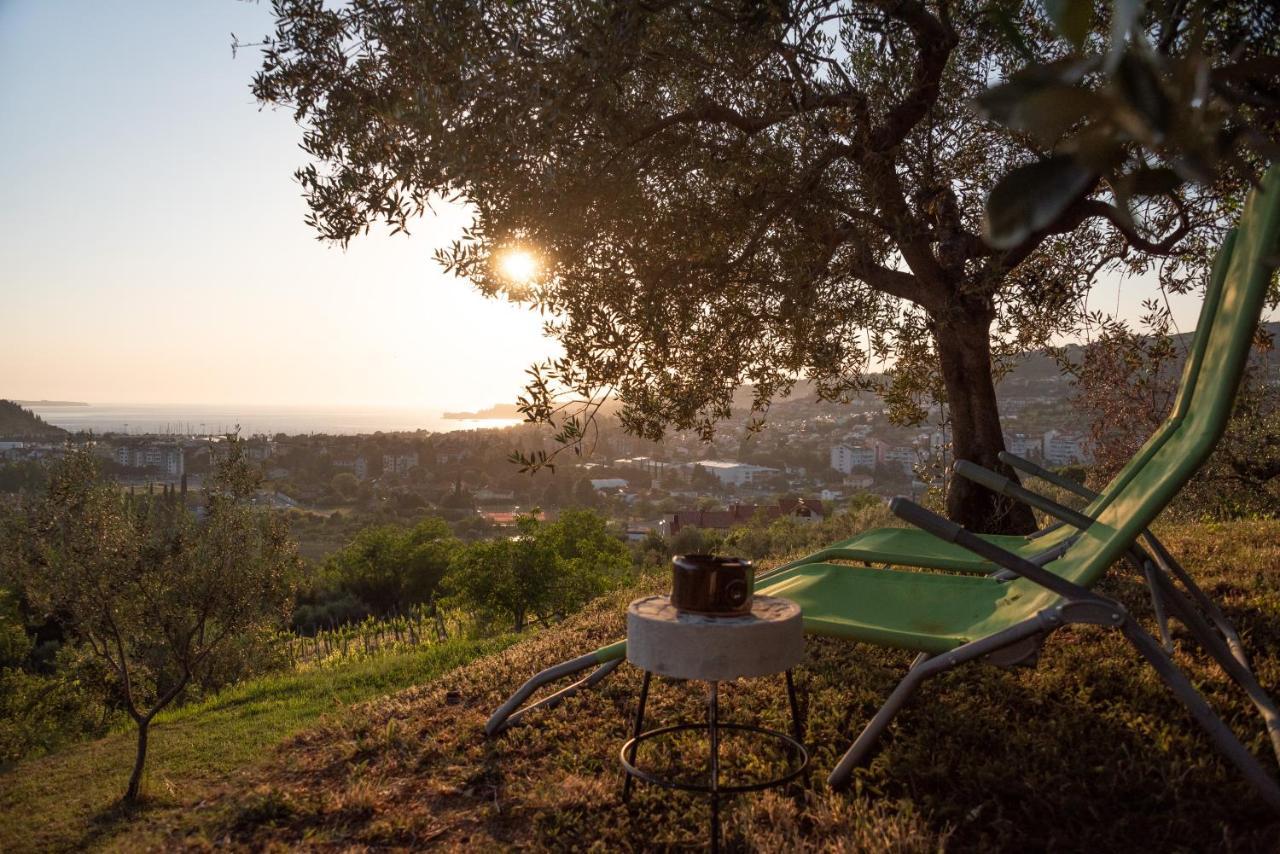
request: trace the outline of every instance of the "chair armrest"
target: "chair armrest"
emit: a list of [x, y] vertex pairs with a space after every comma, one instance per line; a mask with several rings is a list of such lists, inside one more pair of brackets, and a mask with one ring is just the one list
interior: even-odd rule
[[1022, 557], [1012, 553], [980, 537], [961, 526], [899, 495], [890, 501], [890, 510], [901, 519], [944, 540], [954, 543], [1016, 574], [1068, 599], [1096, 601], [1101, 598], [1089, 590], [1065, 579]]
[[997, 493], [1014, 499], [1029, 505], [1082, 530], [1089, 527], [1093, 521], [1090, 517], [1021, 486], [1009, 478], [965, 460], [958, 460], [952, 468], [956, 474], [981, 485]]
[[1099, 497], [1098, 493], [1077, 482], [1042, 467], [1030, 461], [1006, 451], [1001, 451], [998, 455], [999, 460], [1014, 468], [1046, 481], [1088, 500], [1092, 500]]

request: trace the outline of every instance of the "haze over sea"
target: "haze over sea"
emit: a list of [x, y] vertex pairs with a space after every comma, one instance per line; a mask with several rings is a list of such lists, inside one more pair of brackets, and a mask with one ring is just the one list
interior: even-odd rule
[[242, 436], [258, 434], [348, 434], [424, 430], [438, 432], [510, 426], [521, 422], [515, 418], [446, 419], [441, 409], [388, 406], [357, 406], [150, 404], [113, 403], [78, 406], [46, 406], [35, 404], [27, 406], [47, 422], [71, 431], [91, 430], [97, 433], [151, 433], [204, 434], [227, 433], [238, 425]]

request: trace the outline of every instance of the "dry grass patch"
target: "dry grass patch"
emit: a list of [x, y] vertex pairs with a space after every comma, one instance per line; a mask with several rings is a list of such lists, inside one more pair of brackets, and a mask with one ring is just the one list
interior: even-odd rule
[[[820, 639], [811, 640], [805, 667], [797, 673], [815, 771], [805, 786], [731, 799], [723, 815], [730, 850], [862, 851], [1005, 850], [1274, 850], [1280, 825], [1117, 634], [1087, 627], [1055, 635], [1036, 670], [1006, 671], [975, 665], [937, 679], [903, 712], [851, 793], [832, 793], [822, 779], [904, 671], [909, 654]], [[638, 784], [629, 807], [621, 804], [617, 751], [626, 737], [639, 686], [639, 673], [625, 665], [601, 686], [491, 741], [481, 730], [488, 713], [531, 672], [620, 637], [624, 601], [642, 591], [634, 590], [596, 604], [563, 625], [447, 675], [433, 684], [384, 698], [284, 743], [247, 791], [227, 789], [168, 828], [151, 827], [144, 838], [158, 847], [225, 845], [254, 850], [278, 847], [613, 850], [683, 849], [706, 839], [706, 801]], [[1280, 523], [1239, 523], [1225, 526], [1181, 526], [1166, 532], [1171, 546], [1240, 627], [1264, 686], [1280, 690]], [[1246, 699], [1180, 632], [1178, 660], [1250, 747], [1275, 768], [1258, 719]], [[781, 678], [735, 682], [721, 692], [725, 717], [786, 729], [789, 717]], [[654, 683], [648, 719], [653, 727], [701, 715], [703, 687], [661, 680]], [[1150, 610], [1142, 586], [1126, 573], [1105, 585], [1137, 614]]]

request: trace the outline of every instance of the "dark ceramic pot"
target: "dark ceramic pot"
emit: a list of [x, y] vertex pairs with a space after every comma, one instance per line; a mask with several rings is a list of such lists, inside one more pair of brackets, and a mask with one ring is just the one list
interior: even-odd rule
[[671, 603], [681, 611], [710, 615], [732, 616], [748, 614], [751, 610], [754, 587], [754, 569], [751, 562], [740, 558], [700, 554], [673, 556]]

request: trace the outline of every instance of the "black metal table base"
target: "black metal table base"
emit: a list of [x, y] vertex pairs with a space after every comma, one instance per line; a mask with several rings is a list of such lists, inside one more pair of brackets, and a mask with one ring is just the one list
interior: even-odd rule
[[[718, 852], [720, 837], [720, 800], [722, 795], [758, 791], [786, 784], [800, 776], [807, 768], [809, 757], [803, 742], [803, 732], [792, 674], [789, 669], [785, 674], [793, 727], [793, 735], [754, 725], [720, 722], [718, 706], [718, 682], [711, 681], [706, 723], [677, 724], [643, 732], [643, 722], [652, 674], [645, 670], [631, 739], [622, 746], [620, 757], [625, 774], [622, 799], [625, 804], [629, 799], [633, 780], [637, 779], [668, 789], [706, 793], [710, 795], [710, 827], [712, 852]], [[785, 746], [794, 759], [784, 774], [758, 783], [722, 786], [720, 779], [719, 756], [720, 735], [722, 730], [756, 733], [775, 740]], [[635, 759], [640, 742], [678, 732], [707, 730], [710, 742], [710, 770], [708, 783], [690, 783], [666, 778], [636, 766]]]

